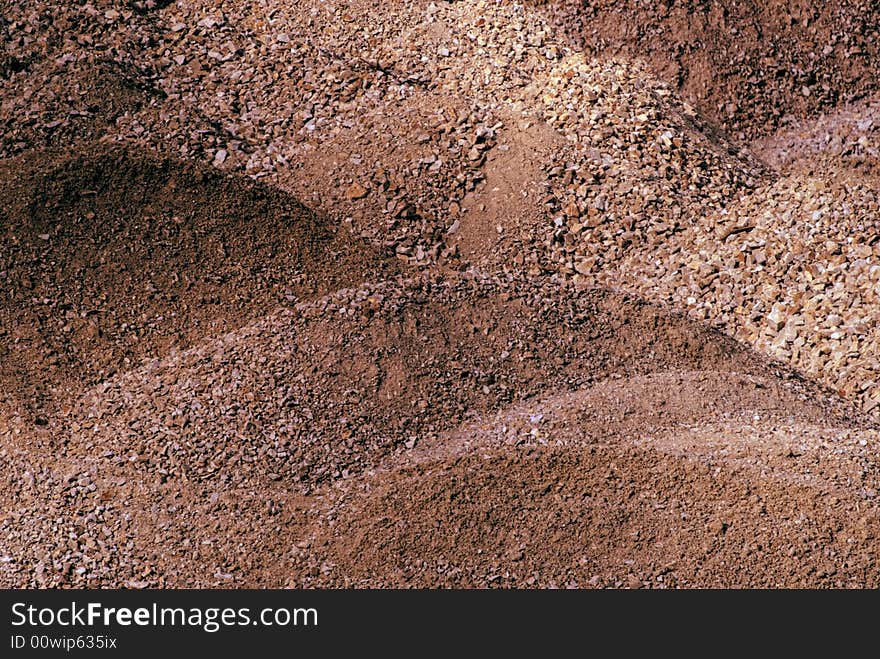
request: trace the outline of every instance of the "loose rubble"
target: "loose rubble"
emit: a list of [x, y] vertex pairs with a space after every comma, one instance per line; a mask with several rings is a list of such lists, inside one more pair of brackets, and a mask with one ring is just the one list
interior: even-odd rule
[[[353, 2], [53, 0], [0, 3], [0, 278], [9, 283], [0, 297], [0, 584], [15, 586], [442, 586], [597, 587], [878, 585], [873, 549], [880, 386], [880, 230], [876, 10], [863, 3], [769, 3], [752, 17], [742, 6], [724, 14], [699, 3], [520, 3], [497, 0]], [[778, 39], [756, 38], [756, 23]], [[692, 49], [697, 30], [706, 48]]]

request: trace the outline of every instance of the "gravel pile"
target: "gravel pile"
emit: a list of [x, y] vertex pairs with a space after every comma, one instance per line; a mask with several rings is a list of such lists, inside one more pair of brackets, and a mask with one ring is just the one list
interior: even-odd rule
[[[828, 384], [842, 395], [861, 402], [868, 413], [880, 406], [880, 316], [877, 309], [880, 302], [880, 205], [876, 185], [852, 176], [847, 181], [792, 175], [781, 179], [665, 243], [651, 254], [627, 255], [618, 267], [639, 284], [625, 286], [630, 291], [644, 291], [645, 297], [667, 299], [678, 308], [689, 308], [689, 314], [724, 328], [728, 333]], [[599, 279], [614, 283], [614, 275], [605, 271]]]
[[[309, 587], [606, 588], [860, 588], [880, 583], [873, 546], [877, 532], [877, 474], [861, 475], [877, 435], [844, 434], [839, 428], [823, 437], [811, 426], [788, 427], [772, 437], [792, 444], [760, 449], [767, 436], [766, 427], [750, 428], [697, 427], [692, 434], [677, 430], [681, 451], [667, 449], [660, 438], [637, 448], [602, 440], [563, 449], [543, 446], [472, 451], [456, 459], [427, 463], [370, 479], [361, 487], [344, 493], [329, 507], [333, 511], [293, 553], [292, 585]], [[789, 478], [794, 466], [803, 478]], [[577, 431], [583, 440], [588, 424]]]
[[875, 585], [876, 423], [880, 415], [880, 229], [876, 68], [878, 11], [869, 3], [730, 6], [725, 14], [712, 3], [515, 3], [498, 0], [350, 2], [88, 0], [73, 2], [0, 0], [0, 278], [10, 283], [0, 295], [0, 584], [45, 586], [486, 585], [544, 586], [741, 585]]
[[[766, 369], [733, 342], [705, 338], [692, 344], [678, 330], [683, 321], [669, 319], [637, 301], [593, 291], [563, 296], [555, 283], [509, 282], [475, 274], [449, 280], [429, 278], [343, 289], [325, 298], [266, 316], [238, 330], [101, 382], [44, 424], [66, 454], [102, 455], [116, 461], [129, 461], [147, 477], [217, 478], [224, 483], [238, 484], [244, 479], [266, 476], [304, 484], [305, 493], [315, 484], [346, 477], [375, 466], [380, 458], [457, 426], [466, 418], [554, 388], [574, 389], [604, 378], [611, 372], [654, 370], [663, 365], [678, 369], [696, 367]], [[12, 419], [27, 426], [30, 418]]]
[[10, 282], [0, 293], [0, 402], [25, 409], [35, 418], [46, 420], [59, 399], [165, 353], [171, 345], [181, 349], [229, 330], [275, 308], [324, 295], [338, 288], [395, 274], [397, 267], [386, 256], [306, 209], [289, 195], [243, 177], [229, 178], [210, 167], [99, 144], [72, 153], [53, 150], [37, 150], [0, 162], [0, 274]]
[[648, 3], [637, 0], [557, 0], [542, 3], [560, 29], [564, 29], [592, 57], [614, 56], [645, 61], [659, 76], [666, 80], [705, 117], [741, 141], [766, 136], [793, 123], [878, 92], [878, 37], [877, 6], [864, 0], [844, 0], [832, 4], [815, 0], [794, 3], [781, 0], [764, 0], [760, 3], [687, 1]]
[[[548, 17], [515, 4], [483, 2], [427, 4], [403, 2], [379, 22], [375, 5], [323, 5], [312, 12], [293, 12], [281, 5], [261, 9], [266, 21], [237, 21], [232, 13], [216, 16], [199, 3], [165, 10], [160, 17], [168, 27], [153, 52], [172, 59], [157, 83], [178, 108], [194, 108], [186, 120], [138, 119], [121, 133], [127, 138], [174, 144], [189, 157], [205, 157], [225, 169], [239, 169], [289, 187], [347, 223], [351, 230], [393, 251], [404, 261], [423, 264], [460, 255], [456, 234], [462, 224], [491, 233], [495, 226], [480, 216], [495, 180], [480, 186], [487, 170], [531, 123], [545, 122], [565, 139], [542, 165], [545, 180], [523, 183], [530, 213], [524, 227], [507, 228], [498, 247], [462, 257], [485, 266], [554, 272], [631, 292], [705, 319], [875, 410], [880, 397], [876, 344], [880, 326], [875, 313], [880, 225], [872, 178], [861, 183], [817, 172], [820, 193], [804, 199], [815, 184], [778, 176], [740, 144], [731, 144], [644, 66], [624, 60], [594, 59], [577, 50]], [[192, 127], [196, 108], [242, 140], [187, 134], [173, 127]], [[180, 56], [200, 65], [178, 74]], [[870, 144], [858, 137], [858, 152], [871, 159]]]
[[[503, 441], [520, 446], [566, 443], [564, 427], [574, 419], [588, 423], [594, 438], [643, 437], [707, 414], [760, 416], [772, 424], [813, 419], [850, 426], [853, 412], [843, 402], [790, 373], [769, 367], [739, 344], [629, 297], [560, 286], [547, 278], [509, 280], [473, 273], [447, 278], [434, 275], [348, 289], [264, 317], [240, 329], [108, 379], [67, 404], [41, 427], [16, 414], [1, 423], [5, 517], [0, 523], [5, 583], [37, 586], [122, 584], [131, 587], [186, 585], [320, 584], [311, 575], [324, 550], [303, 551], [338, 513], [348, 487], [361, 487], [377, 474], [435, 460], [438, 452], [454, 463], [458, 458], [456, 434], [498, 446], [499, 426], [504, 425]], [[636, 415], [623, 424], [607, 401], [553, 406], [537, 402], [547, 392], [605, 391], [610, 400], [621, 397], [607, 383], [682, 372], [669, 400], [667, 419]], [[548, 420], [541, 433], [517, 433], [510, 407], [533, 407], [532, 428]], [[286, 560], [272, 565], [271, 553], [248, 550], [260, 542], [277, 549]], [[693, 399], [714, 397], [716, 405], [693, 405]], [[597, 409], [605, 425], [591, 421], [590, 409]]]

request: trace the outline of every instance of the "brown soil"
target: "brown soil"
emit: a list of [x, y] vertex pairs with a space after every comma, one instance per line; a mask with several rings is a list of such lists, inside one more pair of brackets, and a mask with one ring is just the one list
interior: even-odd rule
[[0, 163], [0, 270], [12, 285], [5, 287], [0, 308], [0, 380], [8, 405], [16, 401], [37, 415], [52, 407], [60, 388], [74, 391], [152, 358], [233, 328], [263, 312], [396, 271], [394, 263], [344, 235], [289, 196], [246, 179], [229, 178], [195, 164], [101, 146], [80, 149], [74, 154], [38, 150]]
[[877, 9], [869, 3], [452, 2], [227, 2], [0, 2], [0, 456], [0, 587], [444, 587], [513, 588], [878, 587], [880, 514], [880, 205], [878, 199]]
[[331, 530], [318, 533], [313, 541], [329, 569], [305, 580], [308, 585], [420, 587], [769, 587], [876, 586], [879, 579], [872, 544], [879, 530], [876, 515], [861, 515], [855, 506], [841, 509], [828, 506], [830, 483], [794, 484], [751, 467], [691, 456], [668, 456], [653, 450], [601, 445], [575, 449], [531, 448], [468, 455], [451, 462], [431, 463], [385, 476], [366, 494], [353, 495]]
[[765, 135], [779, 127], [877, 91], [880, 56], [879, 9], [874, 3], [851, 1], [829, 3], [812, 0], [755, 2], [725, 0], [721, 2], [668, 0], [663, 2], [562, 0], [548, 3], [590, 52], [598, 56], [620, 55], [644, 59], [700, 110], [703, 116], [741, 139]]

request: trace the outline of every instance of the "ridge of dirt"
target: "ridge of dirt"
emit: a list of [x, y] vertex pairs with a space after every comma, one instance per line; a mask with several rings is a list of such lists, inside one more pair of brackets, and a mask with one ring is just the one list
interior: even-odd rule
[[[158, 93], [103, 125], [104, 138], [206, 162], [223, 171], [242, 172], [285, 190], [356, 235], [414, 267], [560, 274], [592, 285], [611, 286], [695, 315], [859, 401], [867, 413], [880, 414], [880, 365], [872, 358], [880, 324], [870, 311], [878, 274], [873, 138], [849, 130], [857, 145], [844, 146], [805, 182], [780, 176], [755, 156], [785, 149], [784, 138], [772, 149], [729, 138], [706, 109], [632, 53], [610, 47], [595, 55], [584, 49], [583, 30], [632, 26], [643, 37], [667, 29], [656, 49], [706, 26], [706, 55], [717, 68], [694, 64], [698, 89], [742, 99], [742, 115], [762, 122], [761, 103], [793, 113], [835, 109], [871, 91], [872, 35], [845, 31], [870, 22], [871, 10], [858, 4], [749, 7], [745, 4], [597, 5], [550, 3], [541, 7], [476, 0], [440, 4], [418, 0], [308, 4], [298, 12], [280, 2], [226, 4], [222, 11], [202, 0], [143, 11], [106, 5], [63, 5], [41, 15], [11, 7], [8, 27], [44, 69], [13, 72], [3, 84], [23, 92], [7, 95], [8, 130], [0, 136], [0, 153], [8, 155], [43, 144], [44, 138], [29, 132], [34, 125], [61, 123], [55, 130], [90, 119], [78, 113], [82, 95], [65, 94], [53, 72], [83, 60], [83, 40], [111, 57], [121, 71]], [[820, 92], [824, 82], [804, 83], [799, 74], [777, 80], [758, 65], [770, 50], [779, 51], [779, 66], [810, 67], [820, 77], [840, 69], [847, 92]], [[835, 218], [819, 232], [785, 245], [785, 259], [770, 259], [761, 247], [782, 241], [793, 223], [809, 225], [816, 215]], [[749, 70], [768, 97], [742, 92], [744, 66]], [[864, 174], [854, 194], [848, 193], [852, 157]], [[729, 54], [733, 25], [744, 49], [742, 59]], [[816, 42], [834, 39], [833, 52], [812, 58]], [[723, 259], [704, 247], [722, 236]], [[849, 297], [858, 308], [842, 315], [837, 308]], [[857, 128], [869, 118], [863, 106], [853, 116]], [[747, 240], [757, 217], [764, 235]], [[743, 217], [741, 225], [730, 223], [731, 212]], [[762, 30], [779, 41], [756, 39]], [[666, 12], [647, 20], [641, 12]]]
[[0, 282], [0, 557], [0, 585], [11, 587], [876, 587], [880, 396], [880, 220], [877, 127], [877, 8], [868, 2], [509, 2], [505, 0], [282, 1], [0, 0]]
[[752, 150], [763, 160], [775, 168], [784, 172], [801, 170], [815, 176], [823, 171], [835, 172], [858, 179], [867, 178], [876, 182], [880, 173], [878, 162], [880, 158], [880, 97], [875, 94], [866, 99], [834, 108], [817, 117], [796, 122], [791, 126], [752, 143]]
[[563, 0], [539, 3], [595, 57], [622, 56], [646, 60], [661, 77], [668, 81], [707, 118], [742, 142], [769, 134], [791, 122], [821, 113], [842, 103], [851, 102], [877, 91], [878, 67], [878, 9], [874, 3], [850, 0], [831, 4], [814, 0], [749, 2], [726, 0], [719, 2], [694, 0], [647, 3], [634, 0], [612, 1]]
[[232, 178], [198, 165], [110, 146], [94, 145], [76, 153], [36, 151], [0, 162], [0, 271], [11, 285], [4, 287], [0, 309], [0, 385], [35, 415], [45, 418], [59, 398], [138, 364], [235, 327], [281, 304], [289, 304], [397, 271], [394, 262], [303, 207], [289, 195], [248, 179]]
[[537, 397], [506, 407], [491, 415], [484, 415], [419, 446], [412, 458], [420, 462], [458, 456], [488, 446], [554, 445], [559, 446], [588, 443], [599, 437], [604, 442], [615, 438], [624, 439], [633, 436], [674, 435], [705, 423], [705, 417], [732, 426], [737, 422], [747, 425], [761, 422], [767, 425], [802, 423], [820, 426], [829, 420], [827, 407], [816, 403], [818, 397], [794, 381], [732, 371], [714, 371], [708, 366], [701, 371], [659, 371], [629, 376], [618, 373], [577, 390]]
[[[527, 447], [472, 452], [453, 460], [425, 463], [372, 479], [329, 507], [333, 511], [314, 523], [314, 533], [294, 551], [294, 584], [315, 587], [519, 587], [523, 588], [862, 587], [879, 582], [874, 547], [877, 532], [876, 469], [871, 469], [868, 489], [835, 481], [843, 473], [862, 474], [861, 443], [869, 440], [853, 438], [851, 455], [815, 460], [828, 480], [810, 484], [789, 482], [783, 475], [811, 460], [784, 445], [770, 467], [760, 451], [751, 450], [740, 464], [716, 456], [670, 456], [647, 447], [597, 443], [583, 448]], [[712, 441], [719, 433], [697, 432], [698, 441]], [[870, 439], [876, 451], [876, 435]]]
[[[27, 418], [15, 418], [2, 426], [3, 461], [19, 467], [6, 470], [5, 508], [16, 513], [0, 522], [8, 554], [17, 558], [4, 564], [6, 584], [99, 585], [127, 581], [157, 585], [224, 585], [223, 579], [186, 571], [190, 558], [158, 557], [152, 533], [161, 510], [161, 527], [176, 547], [187, 546], [184, 538], [233, 534], [219, 542], [256, 542], [263, 532], [245, 525], [259, 509], [227, 524], [226, 515], [239, 515], [239, 504], [204, 519], [172, 502], [197, 492], [250, 493], [244, 500], [256, 500], [262, 490], [284, 493], [270, 505], [294, 517], [282, 537], [292, 539], [338, 485], [358, 481], [419, 453], [415, 449], [472, 419], [555, 390], [575, 390], [610, 377], [669, 370], [736, 369], [756, 382], [771, 378], [762, 396], [797, 413], [850, 423], [852, 409], [792, 374], [768, 365], [735, 342], [631, 298], [597, 290], [575, 290], [547, 280], [512, 281], [472, 273], [446, 278], [434, 275], [351, 288], [271, 314], [237, 330], [106, 380], [36, 428]], [[225, 554], [236, 567], [216, 568], [224, 574], [236, 573], [234, 584], [278, 583], [281, 575]], [[57, 524], [81, 537], [83, 519], [94, 520], [87, 534], [101, 551], [59, 546]], [[752, 406], [732, 388], [728, 408], [738, 400]], [[143, 512], [122, 515], [135, 501]], [[51, 568], [40, 556], [59, 556]], [[44, 570], [35, 573], [31, 566], [40, 561]]]

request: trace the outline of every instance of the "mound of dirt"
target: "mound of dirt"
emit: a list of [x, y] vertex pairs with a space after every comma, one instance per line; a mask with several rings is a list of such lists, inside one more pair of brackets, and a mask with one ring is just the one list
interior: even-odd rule
[[153, 358], [234, 327], [280, 304], [289, 304], [395, 271], [395, 264], [306, 209], [289, 195], [243, 178], [232, 178], [199, 166], [119, 148], [96, 146], [72, 154], [38, 151], [0, 162], [0, 270], [12, 285], [4, 287], [0, 307], [0, 380], [5, 396], [15, 395], [35, 413], [57, 396], [54, 387], [84, 387], [137, 364], [142, 358]]
[[[734, 342], [630, 298], [599, 291], [567, 291], [551, 281], [506, 281], [471, 273], [449, 279], [432, 276], [349, 289], [269, 315], [245, 327], [103, 382], [36, 428], [28, 419], [14, 419], [5, 427], [4, 446], [9, 460], [21, 466], [7, 473], [5, 505], [18, 514], [2, 523], [6, 539], [20, 560], [4, 565], [13, 583], [36, 578], [32, 566], [41, 556], [64, 555], [34, 583], [99, 585], [146, 578], [151, 585], [223, 585], [223, 580], [189, 570], [191, 556], [157, 555], [151, 530], [159, 524], [175, 548], [219, 541], [228, 553], [233, 542], [250, 546], [266, 539], [257, 522], [263, 505], [293, 517], [288, 526], [275, 532], [293, 544], [306, 538], [313, 515], [326, 522], [322, 504], [333, 491], [400, 464], [454, 453], [455, 435], [480, 436], [470, 425], [553, 391], [577, 391], [586, 386], [607, 388], [608, 377], [626, 378], [649, 373], [735, 370], [743, 374], [718, 409], [759, 411], [769, 419], [793, 415], [804, 418], [847, 420], [849, 408], [792, 375], [772, 368]], [[222, 506], [209, 518], [180, 506], [193, 492], [215, 492], [210, 505], [233, 492], [251, 492], [253, 502], [269, 491], [283, 493], [277, 502], [271, 497], [243, 517], [239, 504]], [[60, 547], [49, 520], [81, 534], [82, 518], [94, 518], [89, 538], [101, 528], [102, 553]], [[234, 573], [236, 584], [280, 583], [281, 575], [226, 554], [222, 574]], [[652, 426], [647, 419], [629, 428], [613, 419], [612, 406], [596, 399], [596, 408], [609, 425], [636, 436]], [[670, 411], [693, 397], [693, 385], [670, 389]], [[758, 396], [746, 393], [751, 385], [764, 391]], [[141, 513], [125, 516], [136, 501]], [[597, 423], [593, 431], [611, 436]]]
[[599, 57], [614, 55], [645, 60], [700, 110], [701, 114], [743, 141], [767, 134], [795, 119], [801, 119], [876, 92], [880, 61], [880, 9], [874, 3], [852, 0], [832, 4], [813, 0], [794, 2], [689, 1], [641, 2], [637, 0], [615, 1], [562, 0], [542, 3], [575, 37], [579, 36], [588, 52]]
[[[473, 452], [455, 459], [415, 466], [377, 477], [336, 506], [300, 555], [295, 583], [328, 587], [519, 587], [550, 588], [627, 587], [877, 587], [880, 576], [873, 554], [878, 531], [877, 505], [862, 493], [841, 492], [834, 481], [843, 461], [836, 462], [819, 482], [792, 482], [784, 475], [803, 458], [794, 452], [770, 470], [759, 451], [748, 451], [739, 463], [716, 456], [673, 457], [650, 449], [598, 443], [588, 447], [566, 449], [539, 447]], [[850, 454], [846, 468], [855, 473], [859, 456]], [[871, 471], [870, 482], [876, 487], [878, 473]], [[714, 438], [708, 431], [700, 439]]]
[[880, 393], [880, 202], [878, 198], [877, 8], [868, 3], [510, 2], [402, 0], [216, 2], [0, 0], [0, 280], [0, 522], [0, 586], [179, 587], [497, 586], [521, 587], [876, 586]]
[[74, 454], [111, 451], [116, 455], [134, 453], [145, 476], [158, 473], [192, 478], [207, 474], [228, 483], [264, 477], [266, 473], [309, 485], [339, 478], [374, 467], [384, 456], [453, 428], [472, 415], [480, 415], [549, 390], [578, 388], [617, 373], [651, 372], [659, 369], [764, 372], [768, 368], [737, 344], [632, 299], [592, 290], [565, 297], [548, 284], [497, 281], [480, 274], [447, 280], [427, 278], [343, 290], [293, 311], [276, 312], [240, 329], [101, 383], [56, 417], [47, 418], [45, 432]]

